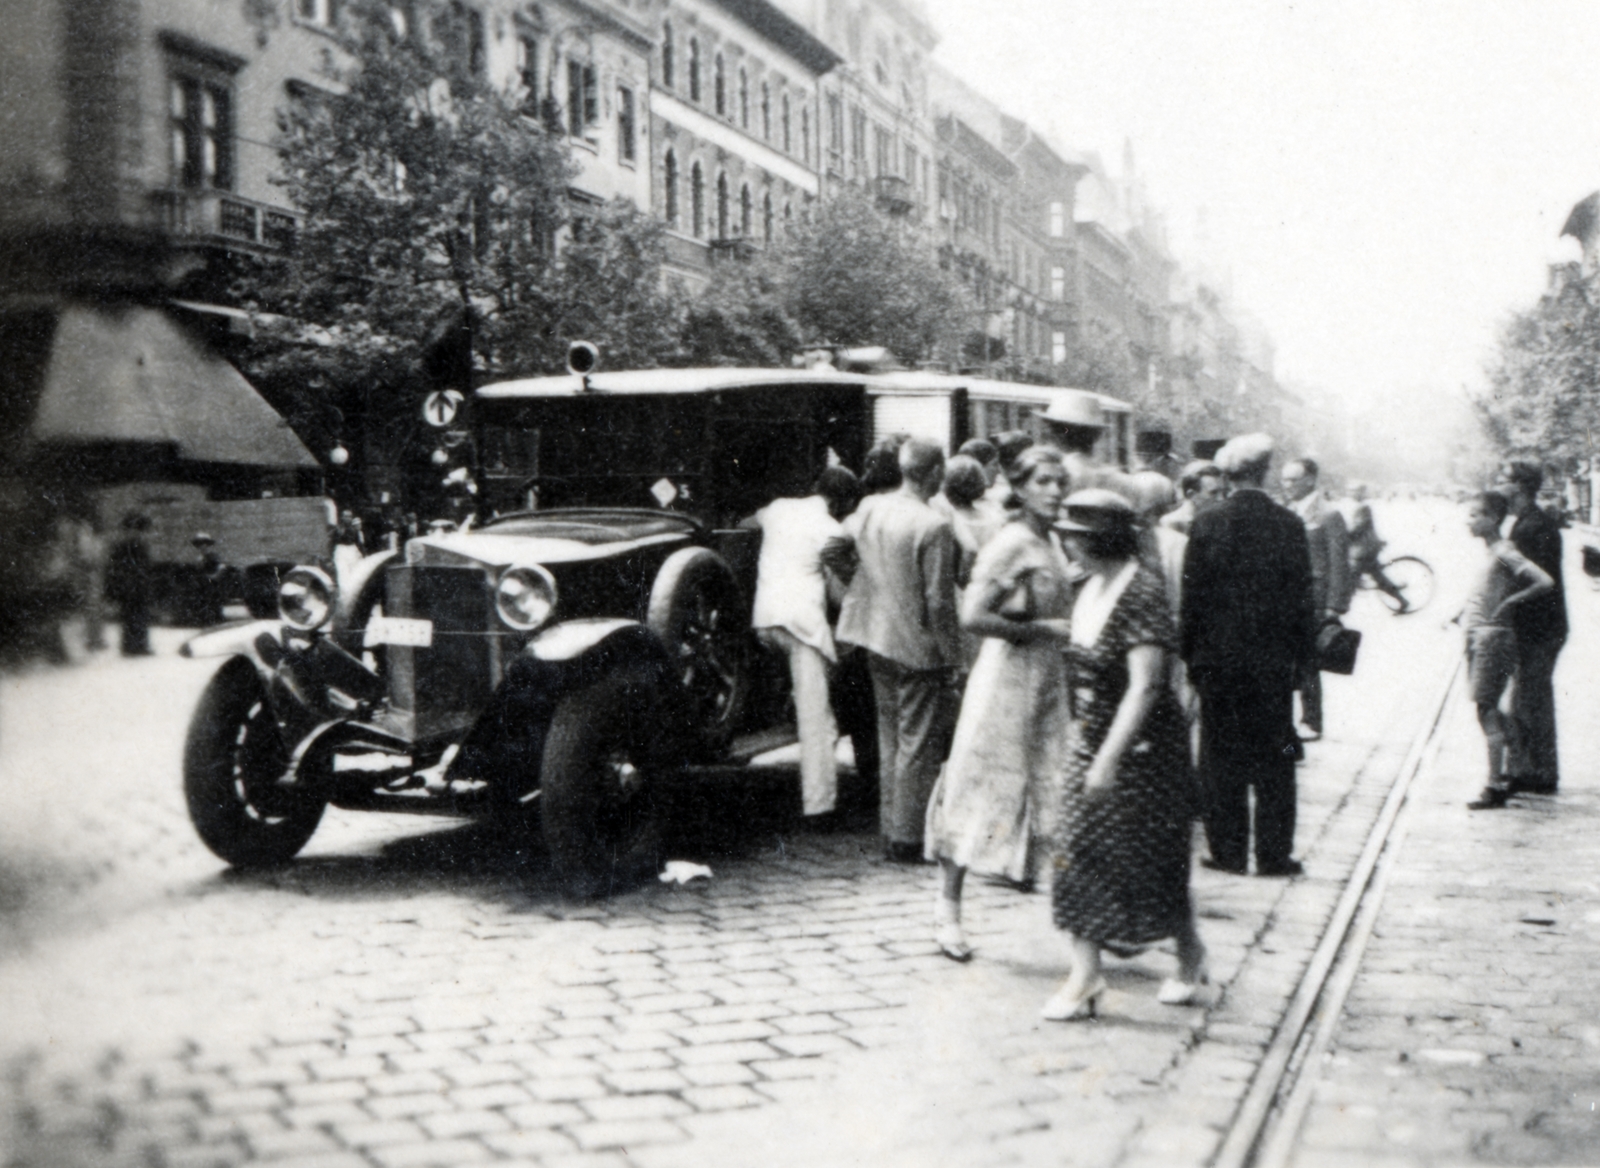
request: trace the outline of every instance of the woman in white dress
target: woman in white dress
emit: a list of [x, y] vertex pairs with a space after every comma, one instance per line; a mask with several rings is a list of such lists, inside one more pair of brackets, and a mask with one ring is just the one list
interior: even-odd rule
[[927, 856], [942, 865], [942, 885], [936, 913], [936, 938], [943, 954], [958, 962], [971, 958], [960, 920], [962, 887], [968, 869], [1023, 884], [1036, 877], [1040, 850], [1050, 838], [1057, 774], [1066, 755], [1070, 728], [1063, 645], [1070, 634], [1070, 567], [1051, 530], [1068, 483], [1060, 452], [1045, 445], [1028, 449], [1007, 473], [1022, 508], [979, 553], [962, 605], [962, 626], [983, 639], [966, 688], [949, 759], [930, 800], [925, 838]]

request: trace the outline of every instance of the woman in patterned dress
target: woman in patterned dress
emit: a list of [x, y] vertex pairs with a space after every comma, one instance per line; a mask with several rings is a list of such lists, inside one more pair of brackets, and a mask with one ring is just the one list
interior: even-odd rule
[[1066, 751], [1070, 727], [1062, 647], [1069, 632], [1069, 564], [1051, 533], [1067, 483], [1060, 452], [1050, 447], [1031, 447], [1011, 469], [1010, 481], [1022, 508], [979, 552], [963, 600], [962, 627], [983, 638], [966, 687], [950, 755], [930, 799], [925, 834], [927, 856], [940, 862], [943, 880], [936, 912], [936, 937], [942, 952], [956, 962], [972, 956], [960, 925], [961, 889], [968, 868], [1023, 884], [1033, 878], [1039, 840], [1049, 838], [1047, 819], [1057, 800], [1055, 779]]
[[1169, 1004], [1192, 1003], [1205, 979], [1205, 950], [1196, 929], [1189, 891], [1192, 789], [1184, 720], [1166, 678], [1176, 635], [1161, 575], [1138, 560], [1136, 527], [1130, 504], [1112, 491], [1093, 489], [1071, 494], [1058, 527], [1068, 551], [1087, 573], [1074, 601], [1067, 652], [1078, 732], [1065, 779], [1053, 895], [1054, 923], [1069, 934], [1073, 957], [1072, 973], [1043, 1010], [1045, 1018], [1063, 1020], [1090, 1015], [1105, 983], [1100, 971], [1101, 948], [1134, 952], [1166, 937], [1176, 938], [1180, 973], [1161, 987], [1157, 999]]

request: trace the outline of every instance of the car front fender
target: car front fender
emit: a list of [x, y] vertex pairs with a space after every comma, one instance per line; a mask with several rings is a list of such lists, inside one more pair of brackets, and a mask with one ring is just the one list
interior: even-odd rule
[[542, 661], [555, 662], [575, 660], [625, 629], [644, 629], [640, 622], [623, 618], [585, 618], [559, 623], [541, 631], [528, 642], [525, 651]]
[[180, 648], [180, 655], [191, 658], [211, 658], [241, 656], [249, 659], [264, 680], [271, 677], [275, 662], [270, 663], [263, 657], [257, 643], [264, 635], [276, 646], [282, 646], [285, 622], [278, 620], [253, 620], [234, 622], [203, 631], [188, 639]]

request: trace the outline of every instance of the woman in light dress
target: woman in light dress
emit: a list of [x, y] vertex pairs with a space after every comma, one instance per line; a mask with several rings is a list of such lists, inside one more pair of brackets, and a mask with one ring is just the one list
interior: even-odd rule
[[966, 686], [951, 753], [929, 802], [925, 854], [942, 865], [942, 886], [936, 912], [936, 938], [942, 952], [955, 961], [967, 961], [972, 953], [961, 928], [961, 892], [968, 869], [1023, 884], [1035, 877], [1042, 844], [1050, 835], [1049, 813], [1056, 803], [1056, 778], [1067, 749], [1070, 728], [1063, 646], [1070, 633], [1069, 565], [1051, 531], [1068, 483], [1060, 451], [1041, 445], [1023, 453], [1008, 473], [1021, 510], [979, 551], [962, 604], [962, 627], [984, 638]]

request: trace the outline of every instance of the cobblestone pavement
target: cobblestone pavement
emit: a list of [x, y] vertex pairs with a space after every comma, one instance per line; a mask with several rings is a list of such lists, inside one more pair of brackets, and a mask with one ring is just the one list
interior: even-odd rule
[[1172, 968], [1170, 952], [1113, 962], [1099, 1022], [1042, 1024], [1036, 1009], [1062, 974], [1064, 954], [1043, 897], [978, 884], [968, 907], [977, 960], [962, 968], [938, 958], [931, 943], [932, 871], [881, 864], [869, 833], [809, 834], [757, 802], [740, 808], [742, 826], [689, 842], [717, 873], [708, 885], [645, 887], [597, 906], [563, 901], [524, 842], [482, 826], [332, 812], [299, 862], [268, 877], [226, 872], [188, 830], [177, 779], [184, 721], [211, 667], [169, 656], [33, 674], [0, 682], [0, 1073], [0, 1163], [17, 1166], [283, 1163], [301, 1168], [510, 1163], [658, 1168], [679, 1164], [1201, 1164], [1218, 1143], [1382, 801], [1447, 644], [1431, 624], [1390, 620], [1373, 609], [1354, 622], [1369, 629], [1360, 678], [1329, 683], [1330, 733], [1302, 768], [1300, 845], [1310, 876], [1291, 882], [1195, 873], [1195, 891], [1216, 982], [1210, 1009], [1157, 1006], [1153, 987]]
[[1520, 797], [1504, 812], [1469, 812], [1464, 805], [1483, 783], [1482, 737], [1465, 699], [1453, 709], [1439, 763], [1413, 797], [1406, 838], [1378, 922], [1299, 1141], [1295, 1164], [1302, 1168], [1360, 1164], [1381, 1168], [1466, 1164], [1600, 1164], [1600, 914], [1600, 777], [1592, 761], [1600, 751], [1600, 713], [1592, 699], [1592, 679], [1600, 669], [1600, 597], [1577, 570], [1576, 548], [1569, 548], [1569, 602], [1574, 628], [1557, 673], [1563, 771], [1562, 791], [1554, 797]]

